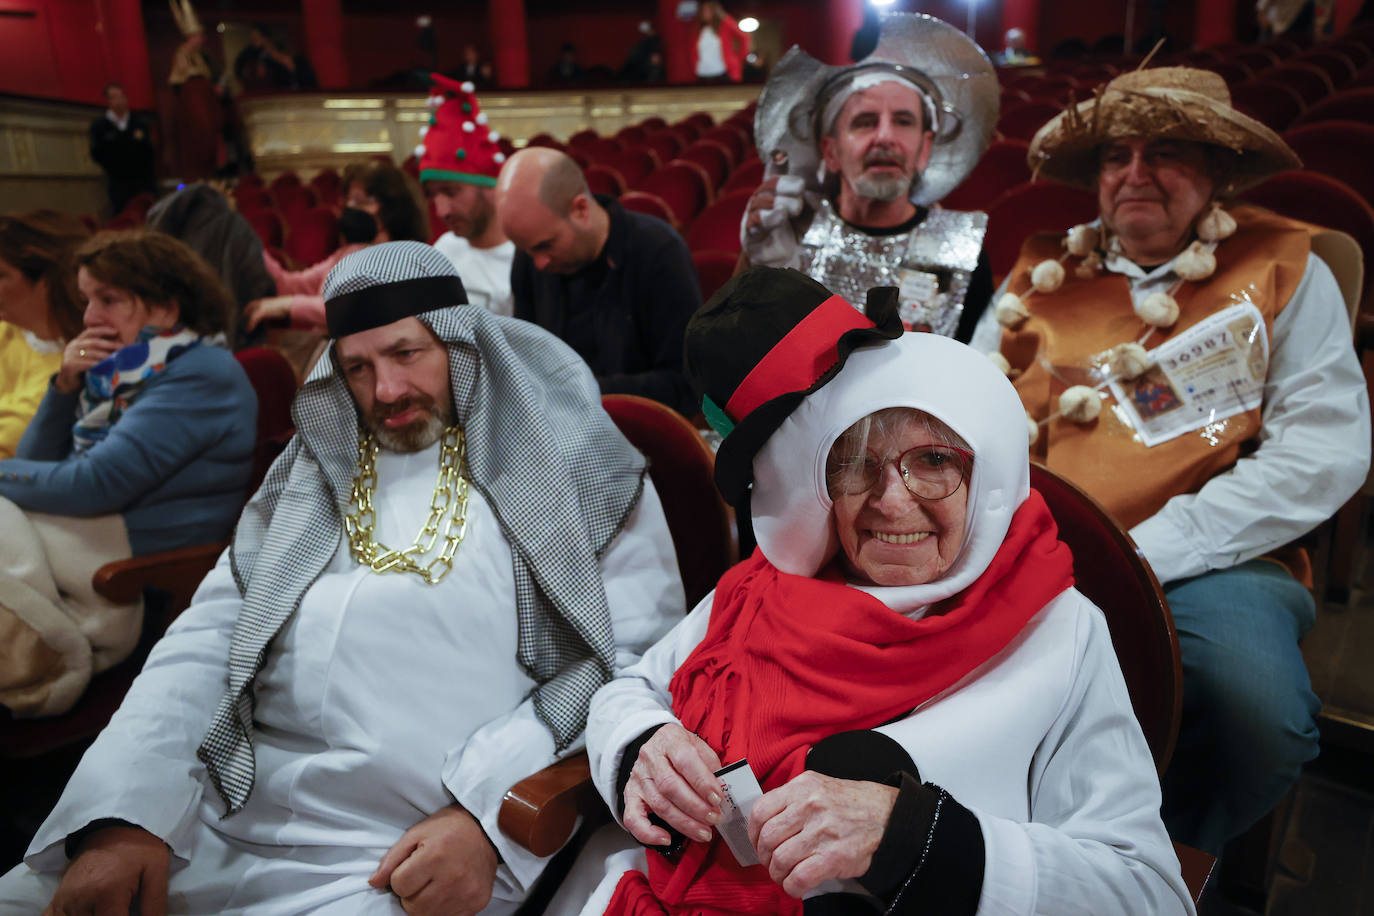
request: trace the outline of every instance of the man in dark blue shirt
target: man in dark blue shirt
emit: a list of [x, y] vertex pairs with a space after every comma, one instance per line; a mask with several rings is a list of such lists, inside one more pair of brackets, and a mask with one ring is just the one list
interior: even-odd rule
[[504, 166], [497, 185], [497, 212], [504, 232], [517, 246], [510, 279], [516, 317], [535, 322], [560, 337], [588, 362], [604, 393], [630, 393], [658, 400], [689, 416], [695, 412], [694, 396], [682, 370], [682, 343], [686, 322], [702, 302], [691, 257], [681, 237], [661, 219], [624, 210], [613, 198], [591, 195], [578, 164], [560, 151], [532, 146], [514, 155]]

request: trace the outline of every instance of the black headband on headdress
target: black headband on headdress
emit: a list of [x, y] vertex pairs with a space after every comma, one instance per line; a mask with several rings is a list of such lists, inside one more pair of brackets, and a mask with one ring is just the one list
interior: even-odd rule
[[371, 286], [331, 298], [325, 303], [326, 319], [329, 336], [335, 339], [390, 324], [403, 318], [446, 307], [468, 303], [465, 288], [457, 275], [424, 276]]

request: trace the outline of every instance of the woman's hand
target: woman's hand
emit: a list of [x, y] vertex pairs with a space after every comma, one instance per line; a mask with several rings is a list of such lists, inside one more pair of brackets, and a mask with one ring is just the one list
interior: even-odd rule
[[122, 348], [113, 329], [106, 327], [86, 328], [65, 347], [61, 366], [53, 383], [64, 394], [74, 393], [82, 387], [84, 373], [93, 366]]
[[282, 319], [290, 320], [293, 297], [289, 296], [276, 296], [257, 299], [250, 302], [245, 306], [244, 315], [247, 330], [251, 331], [264, 321], [272, 321]]
[[750, 816], [749, 835], [761, 863], [790, 896], [799, 898], [828, 879], [860, 877], [869, 869], [897, 797], [899, 789], [877, 783], [840, 779], [806, 770], [786, 784], [763, 795], [755, 803]]
[[721, 766], [718, 756], [702, 739], [677, 724], [667, 724], [658, 729], [641, 748], [624, 791], [624, 826], [637, 840], [648, 845], [667, 845], [671, 840], [669, 833], [649, 822], [648, 815], [654, 813], [689, 838], [702, 841], [710, 840], [712, 827], [720, 820], [721, 785], [714, 774]]

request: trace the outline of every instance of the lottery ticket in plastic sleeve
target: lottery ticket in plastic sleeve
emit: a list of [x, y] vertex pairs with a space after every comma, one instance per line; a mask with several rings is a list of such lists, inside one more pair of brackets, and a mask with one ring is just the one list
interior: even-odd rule
[[757, 865], [759, 861], [748, 836], [748, 821], [753, 805], [763, 792], [746, 759], [741, 759], [716, 771], [715, 776], [720, 779], [723, 790], [722, 813], [717, 829], [739, 864], [743, 866]]

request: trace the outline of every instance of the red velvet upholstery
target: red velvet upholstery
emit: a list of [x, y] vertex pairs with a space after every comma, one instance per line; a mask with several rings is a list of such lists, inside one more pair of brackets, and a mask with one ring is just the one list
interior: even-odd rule
[[710, 179], [712, 192], [716, 193], [723, 185], [732, 170], [733, 158], [730, 152], [719, 141], [703, 138], [686, 149], [676, 158], [680, 161], [690, 161], [702, 167]]
[[586, 167], [583, 171], [589, 188], [593, 193], [618, 197], [625, 192], [626, 182], [619, 170], [608, 165], [595, 163]]
[[1005, 192], [1018, 185], [1031, 182], [1031, 172], [1026, 160], [1029, 143], [1018, 139], [1007, 139], [993, 142], [966, 179], [941, 201], [942, 206], [954, 210], [985, 210]]
[[1038, 129], [1062, 111], [1064, 107], [1047, 101], [1033, 101], [1014, 107], [1010, 107], [1002, 112], [996, 127], [997, 131], [1007, 138], [1029, 141]]
[[1022, 244], [1032, 233], [1048, 231], [1065, 231], [1074, 225], [1095, 219], [1098, 214], [1096, 199], [1092, 193], [1058, 184], [1042, 181], [1018, 186], [1008, 191], [988, 209], [988, 228], [984, 243], [994, 276], [1000, 281], [1014, 265]]
[[595, 138], [580, 142], [576, 147], [586, 155], [591, 162], [608, 162], [618, 159], [621, 153], [621, 146], [616, 140], [609, 138]]
[[274, 193], [285, 187], [295, 186], [299, 187], [301, 184], [299, 177], [294, 171], [288, 170], [278, 175], [269, 185], [269, 189], [273, 191]]
[[570, 136], [567, 143], [568, 147], [580, 147], [590, 142], [594, 142], [600, 138], [596, 131], [590, 129], [586, 129], [577, 132]]
[[1159, 772], [1163, 773], [1171, 757], [1181, 715], [1182, 673], [1177, 637], [1169, 608], [1157, 581], [1127, 533], [1086, 493], [1042, 465], [1031, 464], [1031, 485], [1043, 495], [1059, 528], [1059, 536], [1073, 551], [1075, 587], [1104, 612], [1134, 709]]
[[1336, 93], [1313, 104], [1295, 123], [1299, 125], [1327, 121], [1349, 121], [1367, 124], [1374, 124], [1374, 88], [1357, 88]]
[[563, 150], [564, 145], [550, 134], [541, 132], [530, 138], [527, 142], [526, 146], [539, 146]]
[[294, 426], [289, 409], [297, 389], [297, 379], [293, 368], [279, 350], [263, 347], [253, 347], [238, 351], [235, 355], [250, 380], [258, 399], [258, 423], [254, 473], [250, 493], [256, 491], [268, 469], [294, 433]]
[[236, 206], [241, 212], [253, 209], [270, 209], [275, 205], [270, 193], [260, 185], [245, 185], [241, 183], [234, 191], [234, 198]]
[[685, 148], [684, 139], [676, 132], [672, 130], [661, 130], [651, 134], [643, 144], [653, 150], [658, 156], [661, 163], [665, 163], [674, 159], [681, 150]]
[[247, 210], [240, 213], [250, 224], [265, 246], [281, 247], [284, 233], [280, 217], [273, 210]]
[[285, 249], [293, 260], [300, 264], [312, 265], [322, 260], [339, 247], [339, 234], [338, 219], [333, 210], [325, 206], [317, 206], [296, 213], [289, 217], [289, 234], [286, 240]]
[[684, 235], [690, 251], [722, 251], [736, 256], [741, 248], [739, 236], [741, 221], [753, 189], [742, 189], [726, 193], [698, 216]]
[[1326, 71], [1312, 64], [1299, 62], [1288, 62], [1265, 72], [1264, 80], [1280, 82], [1291, 87], [1301, 95], [1306, 104], [1310, 105], [1334, 92], [1334, 84]]
[[737, 560], [733, 515], [716, 490], [713, 478], [714, 454], [698, 430], [676, 411], [656, 401], [632, 395], [604, 395], [603, 405], [625, 437], [650, 460], [650, 475], [663, 506], [676, 551], [689, 610], [714, 587], [722, 574]]
[[1339, 51], [1326, 47], [1318, 47], [1297, 57], [1298, 62], [1315, 66], [1324, 71], [1330, 78], [1334, 87], [1339, 89], [1352, 80], [1359, 70], [1351, 58]]
[[646, 147], [641, 146], [623, 150], [605, 151], [592, 159], [594, 163], [608, 166], [616, 170], [622, 177], [627, 187], [632, 186], [657, 168], [660, 164], [656, 158], [656, 154]]
[[709, 177], [698, 165], [686, 162], [673, 162], [650, 174], [633, 186], [633, 190], [645, 192], [660, 197], [668, 206], [673, 215], [675, 224], [681, 227], [689, 224], [706, 205], [710, 197]]
[[724, 124], [705, 131], [697, 141], [707, 140], [716, 142], [726, 149], [730, 156], [730, 164], [732, 168], [737, 163], [743, 161], [749, 149], [749, 143], [746, 135], [743, 131], [732, 125]]
[[619, 202], [623, 208], [629, 211], [650, 215], [659, 218], [678, 229], [678, 224], [670, 206], [658, 195], [642, 191], [632, 190], [620, 195]]
[[1236, 109], [1268, 126], [1272, 130], [1281, 133], [1286, 130], [1300, 118], [1305, 110], [1306, 105], [1301, 94], [1287, 84], [1260, 78], [1248, 81], [1231, 89], [1232, 103]]
[[742, 189], [754, 190], [763, 182], [765, 168], [763, 162], [755, 157], [739, 165], [729, 176], [721, 190], [722, 195], [731, 191]]
[[738, 260], [738, 254], [726, 251], [710, 250], [692, 251], [692, 259], [697, 275], [703, 301], [707, 300], [732, 277]]
[[317, 205], [314, 193], [307, 188], [297, 185], [286, 185], [275, 190], [275, 196], [277, 203], [277, 209], [288, 225], [293, 225], [302, 214]]
[[1283, 137], [1301, 158], [1306, 169], [1319, 172], [1342, 181], [1354, 189], [1367, 201], [1374, 201], [1374, 137], [1374, 125], [1348, 121], [1327, 121], [1291, 128]]

